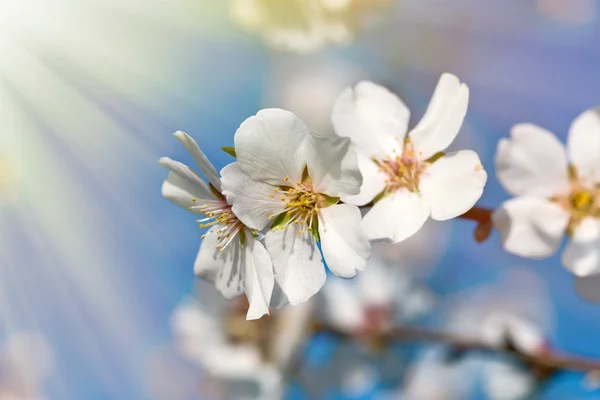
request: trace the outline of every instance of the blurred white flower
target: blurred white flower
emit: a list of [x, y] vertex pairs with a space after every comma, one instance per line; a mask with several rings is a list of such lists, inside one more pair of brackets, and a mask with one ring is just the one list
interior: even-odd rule
[[0, 400], [40, 400], [44, 399], [43, 388], [44, 381], [52, 374], [54, 368], [54, 354], [44, 336], [37, 332], [21, 332], [9, 336], [0, 348]]
[[346, 60], [334, 59], [316, 60], [300, 56], [287, 56], [285, 57], [277, 57], [271, 64], [265, 92], [264, 104], [270, 107], [275, 105], [294, 113], [310, 127], [312, 131], [319, 134], [332, 132], [331, 114], [335, 103], [339, 95], [345, 88], [366, 77], [365, 73], [356, 65]]
[[295, 352], [304, 340], [307, 333], [312, 306], [310, 301], [299, 306], [285, 309], [273, 316], [266, 317], [256, 321], [247, 321], [244, 317], [247, 305], [241, 298], [229, 303], [217, 296], [212, 287], [199, 285], [198, 298], [185, 300], [174, 312], [171, 318], [171, 326], [175, 339], [175, 344], [180, 353], [203, 368], [214, 384], [221, 398], [234, 399], [280, 399], [283, 388], [282, 374], [292, 361]]
[[247, 30], [258, 33], [266, 43], [275, 48], [303, 53], [315, 51], [330, 44], [340, 45], [349, 43], [355, 36], [364, 23], [368, 13], [387, 4], [390, 0], [230, 0], [230, 12], [232, 19]]
[[318, 136], [310, 133], [302, 121], [292, 113], [281, 109], [266, 109], [242, 123], [235, 135], [235, 148], [238, 161], [222, 169], [223, 192], [232, 206], [232, 210], [245, 225], [260, 231], [270, 226], [265, 238], [266, 247], [271, 257], [275, 271], [275, 278], [290, 304], [295, 305], [304, 302], [320, 290], [326, 279], [326, 273], [317, 243], [320, 242], [323, 256], [330, 270], [336, 275], [347, 278], [353, 277], [364, 268], [371, 252], [370, 245], [361, 228], [361, 214], [357, 207], [347, 204], [338, 204], [339, 197], [358, 193], [362, 180], [350, 140], [331, 136]]
[[430, 216], [436, 220], [446, 220], [456, 217], [469, 210], [481, 196], [487, 177], [476, 152], [465, 150], [447, 154], [442, 153], [458, 134], [467, 111], [469, 92], [468, 87], [452, 74], [442, 74], [427, 110], [420, 122], [407, 134], [410, 112], [404, 103], [394, 94], [385, 88], [366, 81], [344, 91], [335, 105], [332, 118], [337, 135], [351, 138], [356, 145], [359, 153], [359, 166], [363, 176], [363, 184], [358, 195], [342, 198], [352, 204], [363, 205], [376, 201], [363, 220], [363, 225], [370, 240], [388, 239], [394, 242], [402, 241], [417, 232]]
[[406, 381], [399, 397], [403, 400], [463, 400], [471, 397], [470, 395], [476, 382], [476, 373], [479, 366], [474, 360], [466, 359], [459, 363], [448, 360], [444, 348], [434, 347], [423, 354], [418, 361], [412, 364], [407, 374]]
[[433, 307], [434, 303], [433, 294], [416, 282], [409, 273], [398, 265], [387, 263], [377, 253], [369, 260], [366, 270], [353, 280], [330, 279], [325, 286], [323, 292], [324, 305], [321, 309], [325, 320], [337, 328], [357, 336], [381, 333], [395, 326], [407, 323], [422, 315]]
[[262, 243], [255, 239], [256, 233], [247, 228], [238, 218], [221, 192], [221, 180], [216, 170], [193, 139], [184, 132], [178, 131], [174, 135], [190, 153], [204, 177], [184, 164], [164, 157], [158, 162], [171, 171], [161, 187], [163, 196], [194, 213], [206, 215], [203, 219], [198, 220], [201, 228], [211, 227], [202, 237], [202, 242], [195, 262], [194, 269], [196, 275], [214, 284], [224, 297], [231, 299], [245, 293], [250, 303], [247, 319], [256, 319], [269, 312], [269, 306], [274, 284], [273, 268], [270, 257]]
[[447, 326], [450, 331], [464, 337], [483, 341], [490, 345], [500, 347], [506, 345], [507, 340], [520, 351], [530, 354], [543, 353], [548, 349], [548, 342], [547, 337], [554, 324], [553, 313], [549, 304], [549, 295], [544, 283], [538, 276], [527, 270], [518, 268], [513, 268], [506, 271], [492, 284], [481, 285], [473, 290], [462, 293], [448, 303], [448, 322]]
[[600, 192], [597, 187], [600, 182], [600, 108], [586, 111], [576, 118], [570, 129], [566, 148], [547, 130], [531, 124], [519, 124], [513, 127], [510, 139], [502, 139], [498, 144], [496, 156], [496, 167], [498, 178], [507, 191], [516, 196], [502, 204], [493, 216], [494, 226], [500, 231], [504, 248], [509, 252], [523, 257], [540, 258], [549, 256], [556, 252], [565, 233], [569, 236], [569, 242], [562, 256], [562, 264], [578, 277], [600, 273]]
[[[461, 337], [475, 339], [499, 348], [512, 346], [521, 352], [532, 355], [542, 355], [549, 350], [548, 334], [553, 321], [552, 314], [549, 305], [549, 296], [542, 281], [527, 270], [511, 269], [502, 276], [498, 283], [480, 286], [472, 291], [461, 294], [449, 306], [449, 316], [448, 327], [449, 331]], [[515, 360], [504, 357], [492, 358], [482, 356], [477, 358], [480, 364], [480, 370], [483, 387], [488, 397], [493, 400], [521, 400], [527, 398], [536, 387], [536, 379], [530, 371]]]

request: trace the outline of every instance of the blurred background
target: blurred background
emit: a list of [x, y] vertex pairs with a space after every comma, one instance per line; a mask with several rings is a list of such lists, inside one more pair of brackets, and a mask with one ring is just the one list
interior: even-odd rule
[[[412, 110], [412, 127], [421, 118], [441, 72], [452, 72], [469, 85], [472, 94], [467, 119], [453, 148], [477, 150], [490, 177], [480, 204], [493, 209], [508, 197], [495, 178], [493, 160], [496, 143], [517, 122], [532, 122], [553, 131], [564, 142], [570, 123], [581, 112], [600, 103], [600, 0], [362, 0], [336, 18], [333, 31], [309, 40], [277, 35], [256, 9], [258, 1], [193, 0], [0, 0], [0, 399], [143, 399], [266, 398], [248, 393], [224, 395], [211, 382], [210, 371], [180, 354], [172, 312], [200, 292], [192, 267], [202, 235], [192, 215], [161, 198], [160, 187], [167, 174], [156, 162], [163, 155], [191, 164], [191, 158], [171, 135], [181, 129], [195, 138], [218, 169], [233, 160], [219, 148], [232, 145], [235, 130], [243, 120], [265, 107], [286, 108], [298, 114], [313, 131], [331, 130], [329, 118], [333, 102], [344, 88], [366, 78], [397, 92]], [[463, 330], [494, 310], [509, 310], [536, 324], [552, 349], [600, 359], [600, 308], [580, 298], [574, 288], [574, 277], [560, 265], [559, 255], [543, 261], [524, 260], [503, 251], [496, 232], [483, 245], [474, 241], [472, 220], [430, 224], [407, 244], [378, 250], [380, 264], [395, 265], [411, 288], [422, 288], [428, 295], [415, 304], [421, 325]], [[481, 381], [462, 391], [472, 365], [462, 361], [458, 377], [436, 392], [418, 392], [419, 382], [426, 387], [451, 376], [446, 362], [435, 363], [437, 347], [393, 346], [375, 355], [333, 335], [317, 334], [302, 348], [303, 360], [282, 390], [284, 398], [372, 398], [423, 400], [506, 398], [492, 396]], [[600, 399], [580, 373], [559, 373], [534, 396], [541, 399]], [[273, 17], [283, 26], [304, 25], [298, 1], [264, 0], [265, 6], [279, 8]], [[366, 285], [377, 288], [377, 278]]]

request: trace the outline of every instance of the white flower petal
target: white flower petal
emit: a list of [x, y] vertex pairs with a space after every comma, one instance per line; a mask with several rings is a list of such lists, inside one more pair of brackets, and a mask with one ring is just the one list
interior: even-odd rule
[[500, 182], [509, 193], [516, 195], [528, 195], [544, 197], [551, 197], [564, 190], [568, 185], [568, 167], [564, 147], [552, 133], [535, 125], [526, 123], [516, 125], [512, 128], [510, 139], [501, 139], [498, 143], [495, 160], [497, 175]]
[[234, 214], [247, 226], [253, 229], [261, 230], [270, 222], [269, 215], [278, 215], [284, 211], [286, 203], [281, 201], [280, 196], [275, 193], [271, 185], [251, 179], [241, 168], [239, 163], [235, 162], [223, 168], [221, 172], [223, 185], [223, 193], [232, 207]]
[[216, 231], [221, 226], [217, 226], [212, 228], [203, 240], [201, 244], [199, 252], [195, 262], [194, 269], [195, 274], [205, 280], [214, 284], [216, 288], [225, 298], [230, 299], [234, 298], [242, 294], [245, 289], [244, 280], [246, 260], [244, 249], [238, 237], [234, 238], [222, 253], [216, 248], [217, 240], [217, 235]]
[[567, 149], [571, 163], [576, 166], [579, 176], [589, 180], [590, 183], [600, 183], [600, 107], [592, 109], [586, 111], [576, 118], [572, 124], [569, 133], [567, 141]]
[[[171, 171], [166, 179], [163, 183], [161, 191], [164, 197], [187, 210], [194, 206], [198, 205], [199, 201], [210, 201], [215, 200], [215, 196], [210, 190], [202, 178], [194, 171], [182, 163], [164, 157], [159, 160], [159, 164], [167, 168]], [[194, 203], [193, 199], [199, 200]]]
[[266, 109], [258, 112], [256, 116], [251, 117], [244, 121], [236, 132], [234, 140], [237, 158], [242, 169], [255, 180], [277, 185], [284, 185], [286, 177], [293, 182], [300, 180], [306, 162], [303, 145], [308, 133], [308, 129], [302, 121], [291, 112], [279, 109]]
[[387, 89], [368, 81], [359, 82], [354, 88], [347, 88], [339, 97], [334, 107], [332, 115], [332, 121], [337, 134], [344, 137], [349, 137], [357, 146], [358, 151], [369, 157], [383, 158], [387, 155], [392, 153], [393, 149], [400, 150], [406, 133], [410, 115], [408, 108], [398, 97]]
[[321, 246], [324, 258], [330, 270], [336, 275], [345, 278], [351, 278], [364, 269], [366, 264], [366, 260], [370, 257], [371, 251], [370, 243], [361, 228], [361, 215], [360, 211], [357, 207], [346, 204], [341, 204], [322, 209], [319, 214], [319, 230], [321, 241]]
[[564, 266], [570, 271], [577, 276], [584, 277], [600, 273], [600, 220], [589, 217], [580, 222], [564, 251], [561, 258]]
[[448, 73], [444, 73], [440, 77], [429, 105], [422, 119], [408, 135], [413, 142], [415, 151], [421, 155], [422, 159], [426, 159], [432, 156], [439, 151], [444, 151], [453, 141], [457, 135], [461, 127], [467, 112], [469, 97], [469, 90], [466, 84], [460, 82], [456, 76]]
[[249, 308], [247, 314], [247, 319], [257, 319], [269, 313], [269, 304], [273, 290], [274, 284], [274, 272], [272, 263], [270, 257], [262, 243], [256, 241], [248, 231], [246, 231], [246, 243], [244, 247], [246, 260], [245, 279], [245, 290], [249, 303]]
[[492, 217], [494, 226], [500, 233], [505, 250], [513, 254], [529, 258], [543, 258], [551, 255], [556, 252], [561, 242], [569, 221], [569, 214], [559, 206], [546, 200], [535, 197], [517, 197], [504, 202], [494, 213]]
[[575, 283], [575, 287], [577, 291], [582, 297], [588, 301], [593, 303], [600, 304], [600, 274], [596, 274], [591, 276], [581, 277], [577, 277]]
[[361, 300], [360, 296], [356, 296], [356, 286], [353, 285], [354, 281], [346, 281], [334, 278], [330, 278], [325, 286], [323, 290], [324, 307], [321, 309], [324, 313], [327, 320], [335, 326], [340, 328], [348, 332], [354, 331], [360, 327], [364, 321], [365, 304]]
[[331, 196], [338, 197], [349, 195], [355, 195], [359, 193], [363, 178], [359, 170], [356, 151], [350, 139], [331, 136], [319, 136], [310, 134], [305, 143], [305, 147], [308, 171], [313, 183], [314, 190], [319, 193], [324, 193]]
[[472, 208], [482, 195], [487, 178], [487, 174], [484, 170], [478, 155], [472, 150], [464, 150], [454, 153], [450, 153], [439, 159], [427, 168], [421, 178], [419, 189], [423, 197], [430, 206], [432, 218], [436, 220], [446, 220], [457, 217]]
[[358, 154], [358, 164], [360, 172], [362, 176], [362, 184], [360, 188], [359, 194], [351, 196], [342, 196], [342, 202], [359, 206], [362, 206], [370, 202], [378, 195], [383, 192], [385, 185], [385, 181], [387, 177], [371, 159], [361, 154]]
[[211, 184], [219, 191], [221, 191], [221, 183], [218, 172], [202, 151], [195, 140], [185, 132], [181, 131], [174, 132], [174, 137], [185, 147], [192, 156], [196, 164], [202, 173]]
[[223, 255], [217, 249], [217, 230], [221, 228], [218, 224], [206, 232], [205, 236], [200, 245], [199, 251], [194, 264], [194, 274], [206, 281], [214, 284], [216, 278], [224, 263]]
[[389, 240], [395, 243], [399, 242], [411, 236], [419, 230], [430, 215], [430, 210], [429, 206], [423, 198], [418, 194], [405, 190], [401, 190], [385, 197], [374, 205], [367, 213], [363, 220], [363, 228], [368, 236], [369, 240]]
[[320, 252], [311, 233], [307, 230], [298, 235], [303, 226], [292, 224], [284, 230], [269, 231], [265, 236], [265, 243], [272, 260], [276, 274], [275, 278], [292, 306], [306, 301], [320, 290], [326, 279], [326, 275]]
[[536, 388], [536, 382], [534, 376], [530, 373], [528, 369], [520, 365], [506, 361], [499, 361], [495, 360], [489, 362], [485, 367], [483, 378], [483, 387], [490, 400], [520, 400], [525, 399], [533, 393]]

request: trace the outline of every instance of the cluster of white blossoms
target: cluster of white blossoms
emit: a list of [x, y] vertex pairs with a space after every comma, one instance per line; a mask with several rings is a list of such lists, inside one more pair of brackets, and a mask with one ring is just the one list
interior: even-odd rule
[[[451, 74], [443, 74], [439, 81], [431, 102], [421, 122], [406, 135], [409, 111], [401, 100], [386, 89], [371, 82], [363, 82], [343, 92], [335, 105], [332, 118], [336, 134], [320, 135], [311, 132], [294, 113], [279, 109], [265, 109], [243, 122], [235, 134], [235, 148], [230, 151], [238, 159], [218, 173], [191, 137], [181, 131], [174, 134], [191, 154], [201, 173], [168, 158], [161, 158], [160, 163], [171, 171], [162, 188], [165, 197], [201, 216], [200, 227], [209, 229], [204, 236], [194, 268], [197, 275], [213, 283], [226, 298], [233, 298], [245, 292], [249, 302], [248, 319], [256, 319], [269, 312], [269, 305], [299, 304], [306, 301], [319, 291], [326, 279], [325, 262], [331, 273], [344, 278], [351, 278], [364, 269], [371, 252], [370, 240], [402, 241], [416, 233], [430, 216], [437, 220], [451, 219], [469, 210], [481, 196], [487, 176], [476, 153], [469, 151], [444, 153], [459, 131], [467, 110], [469, 92], [467, 86]], [[370, 209], [363, 218], [358, 205], [368, 205]]]
[[493, 215], [494, 226], [501, 232], [503, 244], [507, 251], [523, 257], [536, 258], [548, 257], [557, 251], [565, 235], [570, 239], [562, 255], [562, 263], [570, 271], [581, 278], [600, 274], [600, 109], [591, 109], [578, 116], [569, 129], [566, 150], [553, 134], [542, 128], [531, 124], [519, 124], [513, 127], [510, 139], [504, 139], [499, 142], [496, 155], [497, 176], [507, 191], [517, 197], [504, 202]]
[[230, 0], [230, 11], [232, 19], [249, 31], [258, 33], [266, 43], [275, 48], [303, 53], [317, 50], [329, 44], [344, 44], [350, 42], [364, 23], [365, 13], [370, 10], [380, 8], [387, 4], [390, 0], [293, 0], [289, 1], [273, 0]]

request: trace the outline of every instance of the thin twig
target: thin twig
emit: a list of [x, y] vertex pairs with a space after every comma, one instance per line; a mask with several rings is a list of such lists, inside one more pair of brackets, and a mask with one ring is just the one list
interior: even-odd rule
[[[402, 327], [389, 330], [381, 335], [385, 339], [391, 341], [426, 342], [442, 343], [460, 350], [502, 354], [510, 355], [519, 359], [532, 366], [542, 369], [555, 371], [564, 370], [587, 372], [600, 371], [600, 361], [564, 354], [553, 353], [549, 351], [542, 353], [535, 354], [525, 353], [508, 344], [505, 346], [495, 346], [480, 340], [462, 337], [449, 333], [421, 328]], [[328, 326], [320, 326], [318, 330], [330, 332], [343, 337], [350, 337], [353, 335]]]

